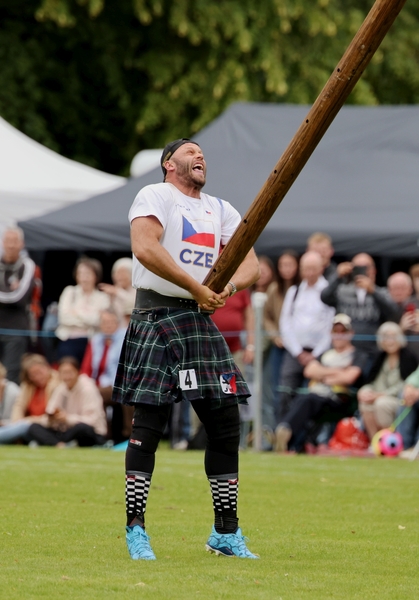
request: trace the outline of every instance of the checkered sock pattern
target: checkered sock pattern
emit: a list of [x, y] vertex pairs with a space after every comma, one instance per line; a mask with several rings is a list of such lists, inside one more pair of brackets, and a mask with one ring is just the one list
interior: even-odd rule
[[238, 525], [237, 512], [238, 482], [238, 473], [233, 474], [226, 474], [208, 477], [211, 489], [215, 518], [215, 527], [218, 533], [234, 533], [237, 529]]
[[146, 508], [146, 504], [151, 482], [151, 474], [137, 471], [126, 471], [126, 503], [127, 525], [130, 525], [135, 518], [144, 526], [144, 515]]

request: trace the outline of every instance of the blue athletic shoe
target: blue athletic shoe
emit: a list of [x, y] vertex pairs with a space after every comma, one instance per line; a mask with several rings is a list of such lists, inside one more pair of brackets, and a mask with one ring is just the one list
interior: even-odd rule
[[149, 541], [149, 537], [143, 528], [138, 525], [126, 527], [126, 541], [129, 553], [132, 559], [137, 560], [141, 559], [144, 560], [157, 560], [151, 548]]
[[221, 555], [229, 557], [235, 556], [243, 558], [257, 559], [261, 557], [250, 552], [246, 546], [245, 541], [247, 538], [244, 537], [239, 527], [235, 533], [227, 534], [218, 534], [213, 525], [210, 536], [205, 546], [206, 550], [217, 555]]

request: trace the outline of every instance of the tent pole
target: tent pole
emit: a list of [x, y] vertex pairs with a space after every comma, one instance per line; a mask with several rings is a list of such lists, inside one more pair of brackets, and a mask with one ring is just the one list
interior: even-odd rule
[[254, 244], [301, 171], [351, 92], [399, 13], [407, 0], [376, 0], [366, 18], [304, 120], [255, 199], [233, 235], [204, 281], [205, 285], [218, 292], [222, 291]]

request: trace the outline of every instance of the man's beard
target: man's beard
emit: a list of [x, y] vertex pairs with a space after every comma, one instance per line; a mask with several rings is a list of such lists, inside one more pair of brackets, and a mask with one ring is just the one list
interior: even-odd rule
[[189, 165], [178, 161], [173, 158], [172, 159], [178, 167], [177, 174], [178, 178], [187, 186], [191, 185], [200, 190], [205, 185], [206, 181], [205, 175], [203, 181], [197, 174], [196, 178], [194, 171], [190, 169]]

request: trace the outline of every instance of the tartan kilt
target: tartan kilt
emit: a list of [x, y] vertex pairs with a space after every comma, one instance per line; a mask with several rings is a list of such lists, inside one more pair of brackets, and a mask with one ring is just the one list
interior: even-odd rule
[[158, 308], [150, 311], [150, 320], [130, 320], [122, 349], [114, 385], [113, 400], [125, 404], [143, 403], [157, 405], [171, 403], [182, 400], [190, 401], [204, 399], [211, 401], [211, 407], [215, 409], [227, 405], [240, 403], [247, 404], [246, 398], [251, 395], [240, 371], [236, 365], [225, 341], [209, 314], [201, 313], [186, 309]]

